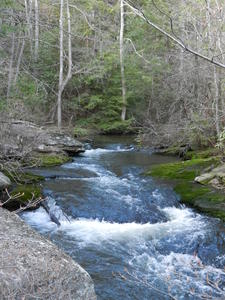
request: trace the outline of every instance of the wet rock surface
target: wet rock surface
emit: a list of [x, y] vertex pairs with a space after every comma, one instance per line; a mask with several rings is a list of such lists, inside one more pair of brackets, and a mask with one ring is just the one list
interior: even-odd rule
[[78, 264], [60, 250], [51, 242], [34, 231], [27, 225], [16, 215], [11, 213], [4, 209], [0, 209], [0, 237], [1, 241], [0, 246], [1, 257], [0, 280], [0, 299], [58, 299], [95, 300], [96, 298], [92, 280], [86, 271], [81, 268]]
[[0, 191], [10, 186], [11, 184], [11, 183], [10, 179], [1, 172], [0, 173]]

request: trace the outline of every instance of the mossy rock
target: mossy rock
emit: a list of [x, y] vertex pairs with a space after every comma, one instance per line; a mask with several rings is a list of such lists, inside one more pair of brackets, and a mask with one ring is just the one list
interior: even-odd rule
[[219, 156], [219, 154], [218, 149], [214, 148], [208, 148], [204, 150], [192, 150], [187, 152], [185, 156], [185, 159], [202, 159], [215, 157]]
[[219, 160], [216, 156], [211, 158], [197, 158], [186, 161], [183, 161], [175, 163], [162, 164], [154, 166], [145, 174], [155, 177], [170, 180], [175, 183], [174, 191], [181, 197], [181, 201], [187, 205], [191, 206], [195, 208], [199, 211], [221, 219], [225, 221], [225, 194], [222, 192], [216, 190], [209, 186], [206, 186], [195, 183], [194, 182], [195, 177], [199, 175], [204, 169], [209, 167], [219, 165]]
[[206, 213], [214, 217], [217, 217], [225, 221], [225, 195], [223, 192], [219, 192], [212, 189], [211, 188], [192, 183], [180, 183], [175, 186], [174, 191], [175, 189], [176, 193], [180, 195], [182, 202], [197, 209], [198, 211]]
[[190, 181], [195, 179], [195, 177], [199, 175], [201, 171], [210, 166], [214, 166], [218, 165], [219, 161], [215, 158], [211, 158], [203, 159], [198, 158], [200, 159], [194, 159], [186, 161], [182, 161], [174, 163], [162, 164], [154, 166], [146, 174], [151, 176], [156, 177], [168, 179], [181, 179], [188, 180]]
[[[183, 154], [185, 155], [183, 156], [184, 160], [199, 159], [203, 159], [215, 157], [220, 157], [218, 149], [214, 148], [208, 148], [206, 149], [189, 150]], [[184, 147], [176, 146], [172, 146], [164, 149], [161, 149], [158, 153], [162, 155], [175, 156], [180, 156], [181, 152]]]
[[54, 154], [56, 155], [50, 154], [40, 154], [35, 157], [37, 161], [38, 166], [41, 167], [51, 167], [61, 165], [66, 163], [72, 160], [71, 158], [65, 155], [59, 154]]
[[14, 197], [18, 195], [19, 196], [15, 199], [13, 199], [7, 203], [4, 207], [12, 211], [18, 209], [22, 206], [25, 206], [32, 198], [35, 199], [40, 198], [42, 195], [42, 191], [40, 186], [38, 185], [29, 184], [25, 185], [17, 185], [10, 193], [11, 196]]
[[6, 171], [3, 173], [8, 177], [9, 177], [11, 181], [16, 183], [23, 184], [31, 184], [38, 183], [44, 180], [45, 178], [42, 176], [33, 174], [29, 172], [21, 172], [17, 173], [13, 172], [9, 173], [10, 172]]

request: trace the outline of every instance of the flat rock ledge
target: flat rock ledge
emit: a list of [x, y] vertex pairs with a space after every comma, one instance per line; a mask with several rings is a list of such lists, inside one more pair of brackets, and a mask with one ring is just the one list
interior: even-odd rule
[[1, 255], [0, 268], [0, 300], [8, 299], [13, 300], [19, 299], [28, 300], [36, 299], [49, 300], [53, 299], [62, 300], [72, 299], [77, 300], [96, 300], [93, 282], [88, 273], [83, 269], [67, 255], [60, 250], [51, 242], [37, 233], [26, 224], [16, 215], [6, 210], [0, 208], [0, 251]]

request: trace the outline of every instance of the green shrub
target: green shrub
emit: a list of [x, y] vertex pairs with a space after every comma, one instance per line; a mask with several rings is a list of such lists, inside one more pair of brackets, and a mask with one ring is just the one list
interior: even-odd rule
[[133, 120], [131, 119], [123, 121], [116, 121], [109, 123], [103, 123], [99, 125], [101, 132], [101, 133], [106, 134], [124, 134], [133, 133], [134, 131], [133, 127], [132, 129], [132, 124]]
[[89, 130], [85, 128], [79, 127], [75, 127], [74, 132], [74, 136], [78, 138], [81, 137], [83, 137], [88, 136], [89, 132]]

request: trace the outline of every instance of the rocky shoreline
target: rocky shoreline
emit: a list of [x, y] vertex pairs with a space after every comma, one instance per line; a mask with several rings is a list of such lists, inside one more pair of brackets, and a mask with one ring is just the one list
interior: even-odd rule
[[159, 155], [169, 155], [180, 157], [180, 161], [173, 163], [161, 164], [152, 167], [146, 174], [168, 182], [173, 186], [175, 191], [181, 197], [181, 202], [197, 210], [198, 211], [220, 219], [225, 222], [225, 164], [223, 163], [221, 154], [214, 148], [193, 151], [190, 148], [184, 152], [184, 147], [175, 147], [171, 148], [163, 149], [157, 151]]
[[[31, 122], [16, 120], [8, 122], [0, 123], [1, 127], [1, 135], [4, 131], [4, 142], [2, 139], [0, 146], [0, 191], [7, 187], [12, 199], [3, 205], [4, 207], [12, 211], [26, 205], [31, 198], [38, 198], [42, 197], [41, 181], [45, 179], [40, 176], [36, 176], [29, 172], [29, 167], [49, 167], [63, 164], [71, 160], [75, 156], [85, 151], [83, 144], [74, 138], [70, 133], [66, 132], [59, 133], [56, 127], [47, 128], [38, 126]], [[2, 199], [7, 200], [8, 194], [2, 193]], [[4, 185], [5, 180], [8, 180], [8, 184]], [[13, 196], [20, 195], [17, 197]]]
[[83, 144], [78, 141], [68, 134], [64, 133], [60, 134], [55, 130], [48, 130], [31, 123], [22, 121], [15, 121], [7, 125], [10, 133], [9, 142], [0, 144], [1, 161], [6, 162], [0, 164], [0, 237], [1, 238], [0, 249], [2, 255], [0, 273], [0, 299], [61, 299], [94, 300], [96, 299], [93, 282], [88, 273], [83, 269], [71, 258], [60, 250], [55, 245], [32, 229], [27, 225], [14, 213], [8, 210], [14, 211], [19, 208], [27, 205], [32, 198], [37, 199], [42, 197], [41, 181], [45, 179], [43, 177], [34, 175], [27, 170], [27, 166], [34, 165], [38, 167], [59, 165], [71, 160], [71, 156], [84, 152]]

